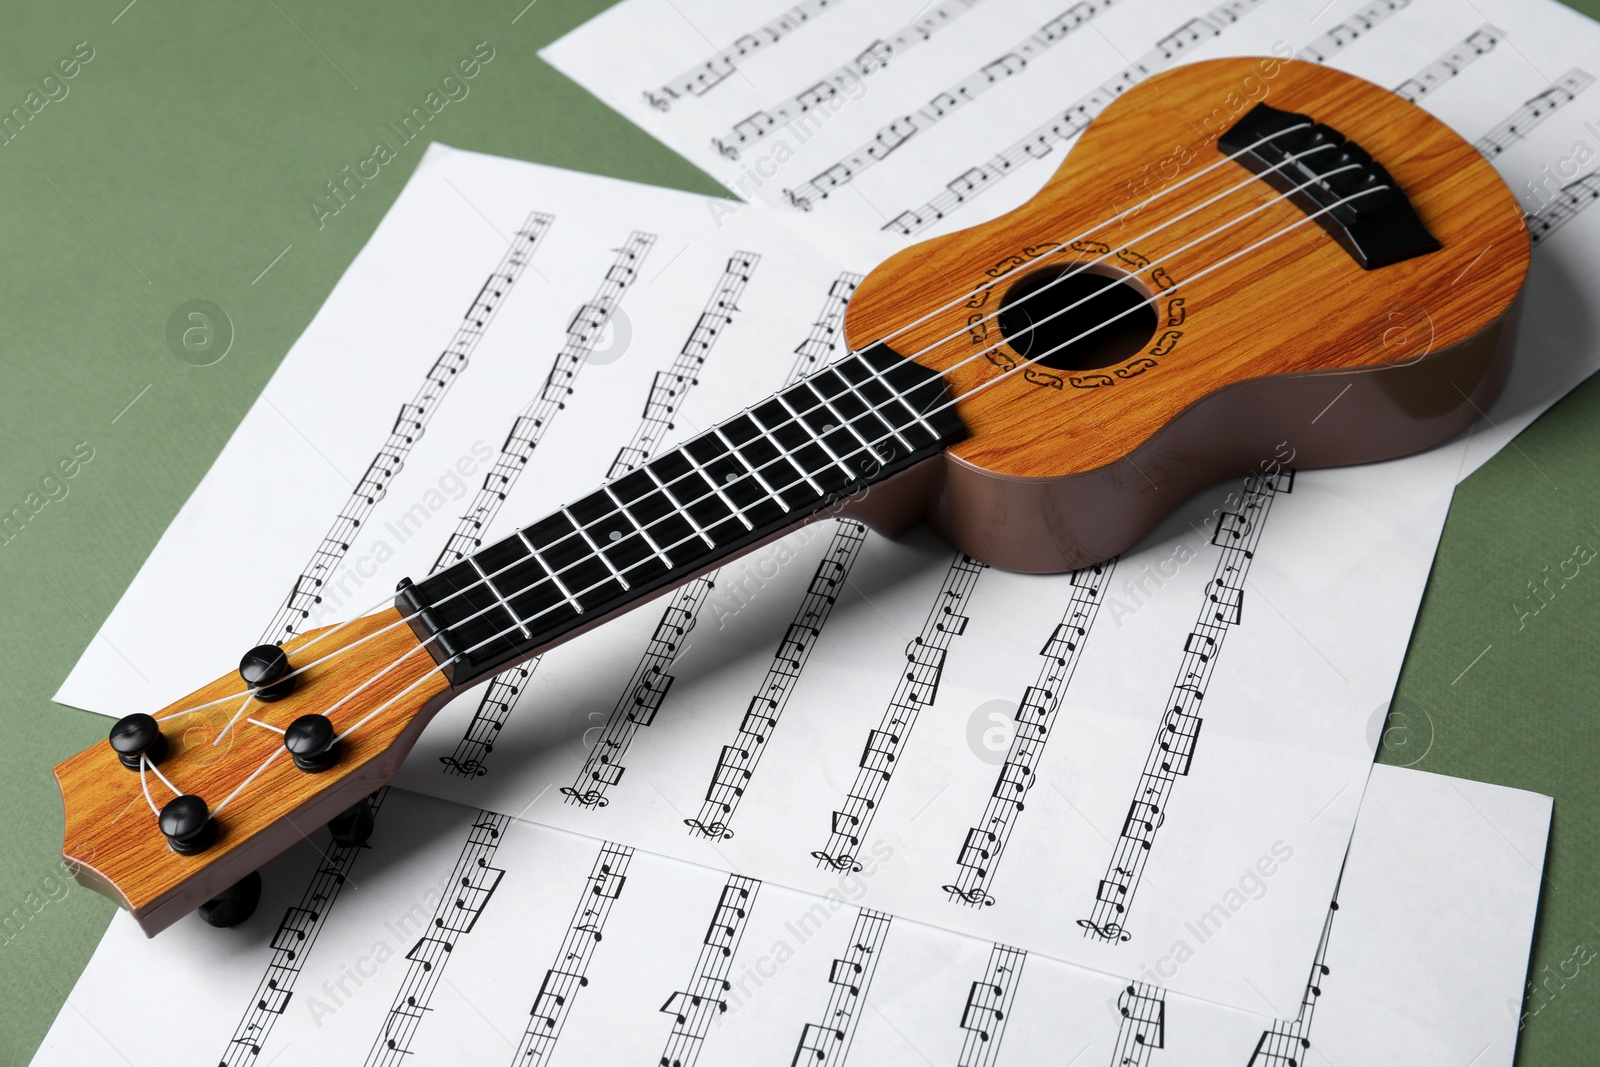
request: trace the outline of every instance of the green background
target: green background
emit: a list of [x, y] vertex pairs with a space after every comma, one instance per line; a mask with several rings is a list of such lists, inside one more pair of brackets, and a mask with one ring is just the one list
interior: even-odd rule
[[[95, 56], [0, 154], [0, 495], [0, 513], [18, 505], [82, 441], [95, 455], [0, 554], [0, 813], [0, 918], [19, 908], [29, 921], [0, 935], [0, 1064], [29, 1059], [99, 940], [113, 907], [90, 891], [59, 892], [61, 817], [50, 766], [105, 736], [105, 719], [56, 707], [49, 699], [275, 368], [396, 196], [426, 141], [415, 140], [338, 214], [319, 225], [308, 204], [345, 164], [353, 165], [480, 40], [496, 49], [464, 100], [450, 104], [429, 126], [428, 136], [461, 147], [713, 194], [715, 183], [538, 60], [536, 50], [608, 6], [608, 0], [474, 2], [259, 0], [238, 3], [86, 0], [7, 10], [0, 31], [0, 113], [10, 112], [82, 40]], [[1589, 697], [1599, 681], [1600, 579], [1584, 571], [1520, 628], [1515, 606], [1580, 543], [1600, 548], [1600, 382], [1578, 388], [1458, 490], [1385, 736], [1383, 760], [1538, 791], [1557, 799], [1530, 978], [1543, 981], [1518, 1046], [1523, 1067], [1587, 1062], [1600, 1042], [1600, 963], [1561, 979], [1559, 964], [1600, 943], [1595, 740]], [[236, 334], [226, 359], [203, 368], [178, 360], [166, 340], [169, 315], [196, 298], [222, 306]], [[1600, 0], [1575, 0], [1574, 7], [1600, 16]]]

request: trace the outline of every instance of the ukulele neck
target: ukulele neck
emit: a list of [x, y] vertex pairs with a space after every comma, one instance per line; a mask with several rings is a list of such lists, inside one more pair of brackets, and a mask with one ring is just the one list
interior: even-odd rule
[[734, 557], [833, 505], [935, 455], [967, 434], [940, 375], [879, 345], [845, 357], [558, 510], [420, 582], [402, 581], [395, 603], [455, 689], [470, 686], [575, 632]]

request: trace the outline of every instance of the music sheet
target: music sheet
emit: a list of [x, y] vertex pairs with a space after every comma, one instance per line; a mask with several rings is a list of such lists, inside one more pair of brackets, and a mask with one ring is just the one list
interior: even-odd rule
[[[1125, 557], [1076, 575], [1021, 576], [979, 566], [920, 530], [891, 542], [842, 519], [815, 524], [460, 696], [427, 729], [397, 783], [465, 804], [818, 893], [871, 862], [862, 905], [1131, 978], [1184, 941], [1194, 953], [1170, 988], [1245, 1009], [1297, 997], [1345, 848], [1462, 457], [1460, 444], [1372, 468], [1295, 472], [1289, 441], [1252, 476], [1199, 495]], [[397, 582], [504, 535], [837, 353], [839, 314], [857, 275], [820, 261], [755, 210], [716, 228], [701, 198], [447, 150], [433, 151], [153, 554], [57, 698], [112, 715], [157, 708], [236, 662], [240, 650], [383, 601]], [[1275, 860], [1271, 894], [1190, 932], [1264, 860]], [[436, 344], [452, 337], [464, 305], [475, 330], [452, 375], [440, 376]], [[228, 710], [182, 722], [225, 742]], [[363, 478], [361, 444], [384, 444]], [[228, 589], [226, 610], [193, 615]], [[513, 288], [506, 258], [526, 255]]]
[[[892, 0], [789, 7], [789, 0], [625, 0], [540, 52], [544, 58], [716, 177], [737, 195], [785, 220], [810, 239], [871, 264], [914, 242], [982, 222], [1022, 203], [1041, 187], [1094, 115], [1141, 80], [1183, 62], [1232, 55], [1273, 55], [1329, 64], [1398, 91], [1448, 122], [1495, 164], [1528, 212], [1536, 253], [1511, 384], [1475, 430], [1464, 475], [1479, 467], [1540, 413], [1600, 366], [1600, 294], [1592, 280], [1600, 271], [1600, 211], [1583, 215], [1600, 195], [1600, 94], [1594, 90], [1600, 26], [1552, 0], [1228, 0], [1218, 5], [1172, 0]], [[1139, 170], [1106, 206], [1107, 218], [1139, 202], [1148, 176]], [[715, 209], [724, 220], [753, 209], [726, 204]]]
[[[1160, 960], [1131, 983], [861, 907], [861, 888], [874, 873], [843, 874], [824, 896], [800, 893], [741, 874], [664, 859], [617, 841], [597, 841], [390, 788], [378, 798], [379, 826], [369, 849], [338, 850], [320, 833], [266, 868], [268, 894], [255, 918], [227, 933], [188, 917], [152, 943], [126, 915], [118, 915], [34, 1060], [37, 1067], [97, 1062], [263, 1064], [394, 1063], [773, 1065], [891, 1065], [1027, 1063], [1284, 1067], [1292, 1063], [1510, 1066], [1551, 809], [1544, 796], [1381, 765], [1374, 770], [1332, 909], [1325, 902], [1316, 948], [1299, 960], [1301, 991], [1249, 1014], [1168, 992], [1159, 983], [1184, 963]], [[1254, 901], [1275, 891], [1265, 873], [1239, 890]], [[176, 1014], [160, 1012], [143, 991], [155, 989]]]

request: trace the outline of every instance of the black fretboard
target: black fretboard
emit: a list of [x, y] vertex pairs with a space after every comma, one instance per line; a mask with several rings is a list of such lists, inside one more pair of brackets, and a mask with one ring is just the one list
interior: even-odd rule
[[880, 345], [842, 359], [531, 525], [418, 583], [402, 581], [395, 603], [455, 687], [467, 686], [555, 641], [572, 630], [627, 607], [933, 455], [966, 435], [941, 377]]

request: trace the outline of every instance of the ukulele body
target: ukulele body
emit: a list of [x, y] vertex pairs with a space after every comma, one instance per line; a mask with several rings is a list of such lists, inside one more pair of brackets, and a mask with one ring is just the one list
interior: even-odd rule
[[[1147, 335], [1127, 330], [1078, 369], [1036, 364], [955, 404], [972, 436], [853, 506], [866, 522], [890, 533], [921, 519], [973, 558], [1010, 570], [1048, 574], [1095, 564], [1130, 547], [1197, 491], [1223, 480], [1279, 468], [1334, 466], [1394, 458], [1439, 444], [1466, 428], [1488, 408], [1506, 381], [1530, 247], [1521, 210], [1500, 176], [1467, 142], [1430, 114], [1375, 85], [1313, 63], [1242, 57], [1186, 65], [1150, 79], [1096, 118], [1043, 191], [1001, 218], [911, 247], [880, 264], [859, 286], [846, 312], [846, 340], [856, 350], [882, 339], [907, 356], [955, 336], [915, 359], [947, 373], [957, 396], [1025, 361], [990, 316], [1032, 272], [1084, 267], [1080, 278], [1118, 279], [1152, 304]], [[1233, 161], [1173, 189], [1225, 155], [1216, 137], [1258, 102], [1328, 123], [1385, 166], [1441, 248], [1368, 271], [1314, 220]], [[958, 292], [973, 297], [932, 314]]]

